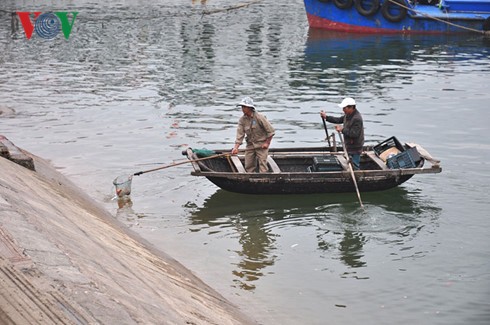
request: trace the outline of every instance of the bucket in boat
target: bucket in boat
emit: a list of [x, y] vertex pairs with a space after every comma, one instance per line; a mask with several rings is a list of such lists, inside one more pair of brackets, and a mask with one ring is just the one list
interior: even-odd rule
[[115, 187], [116, 191], [116, 195], [119, 197], [123, 197], [131, 194], [131, 189], [132, 175], [128, 177], [126, 176], [120, 176], [115, 179], [114, 179], [113, 183]]

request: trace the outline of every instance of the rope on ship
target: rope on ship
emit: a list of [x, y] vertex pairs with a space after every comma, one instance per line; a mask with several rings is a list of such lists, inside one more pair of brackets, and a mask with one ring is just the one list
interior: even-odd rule
[[211, 10], [204, 10], [202, 14], [204, 15], [208, 15], [221, 12], [234, 10], [250, 6], [251, 5], [263, 1], [261, 0], [253, 0], [246, 3], [242, 3], [229, 7]]
[[394, 0], [386, 0], [405, 9], [416, 13], [420, 15], [437, 21], [442, 22], [455, 27], [478, 33], [485, 35], [487, 35], [490, 31], [482, 31], [464, 26], [460, 25], [435, 17], [432, 16], [421, 12], [414, 9], [401, 4], [398, 1]]

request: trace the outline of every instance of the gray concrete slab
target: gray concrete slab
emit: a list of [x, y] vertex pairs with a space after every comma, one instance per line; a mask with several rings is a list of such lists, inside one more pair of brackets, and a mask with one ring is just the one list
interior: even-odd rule
[[128, 229], [41, 158], [27, 153], [33, 160], [37, 171], [32, 171], [4, 158], [0, 159], [0, 323], [7, 324], [255, 324], [254, 320], [248, 317], [168, 255], [157, 250], [137, 235]]

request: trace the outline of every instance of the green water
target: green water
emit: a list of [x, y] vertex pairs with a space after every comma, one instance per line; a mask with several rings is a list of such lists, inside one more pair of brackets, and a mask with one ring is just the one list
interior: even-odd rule
[[[234, 1], [171, 1], [113, 1], [99, 5], [93, 1], [72, 1], [54, 6], [51, 1], [4, 1], [0, 7], [0, 105], [15, 108], [16, 115], [0, 118], [1, 133], [23, 148], [48, 159], [123, 222], [191, 269], [194, 273], [263, 324], [487, 324], [490, 320], [489, 179], [490, 143], [488, 135], [489, 108], [490, 42], [474, 35], [459, 37], [430, 37], [342, 35], [309, 30], [301, 0], [284, 3], [265, 1], [243, 8], [204, 16], [202, 11], [236, 5]], [[435, 175], [417, 175], [397, 189], [376, 193], [361, 193], [365, 209], [360, 209], [355, 194], [295, 196], [250, 196], [223, 192], [204, 179], [190, 177], [191, 165], [183, 165], [132, 178], [132, 206], [119, 207], [114, 197], [114, 178], [182, 159], [181, 151], [186, 148], [232, 148], [240, 112], [234, 106], [243, 96], [251, 96], [277, 130], [271, 146], [280, 147], [323, 145], [325, 136], [319, 110], [341, 114], [336, 105], [345, 95], [354, 97], [364, 118], [366, 139], [370, 145], [395, 135], [400, 141], [419, 143], [442, 162], [443, 173]], [[35, 36], [27, 41], [21, 28], [11, 30], [11, 11], [79, 11], [68, 41], [61, 36], [49, 41]]]

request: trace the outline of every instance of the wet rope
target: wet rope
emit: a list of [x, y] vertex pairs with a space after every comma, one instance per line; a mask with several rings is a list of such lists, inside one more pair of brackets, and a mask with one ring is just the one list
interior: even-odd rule
[[247, 6], [263, 1], [261, 0], [252, 0], [252, 1], [245, 3], [243, 3], [236, 5], [224, 8], [211, 10], [204, 10], [202, 14], [204, 15], [208, 15], [221, 12], [234, 10], [246, 7], [249, 7]]
[[435, 17], [432, 16], [416, 10], [410, 7], [408, 7], [399, 3], [394, 0], [387, 0], [393, 4], [397, 5], [408, 10], [425, 17], [431, 19], [441, 22], [445, 23], [445, 24], [453, 26], [458, 28], [463, 29], [485, 35], [485, 31], [478, 30], [460, 25], [450, 22], [446, 20]]
[[[167, 15], [163, 15], [156, 13], [152, 15], [144, 15], [124, 17], [114, 16], [109, 15], [102, 18], [84, 17], [84, 21], [101, 21], [106, 22], [112, 20], [122, 21], [125, 20], [146, 20], [161, 19], [169, 17], [169, 15], [172, 17], [185, 17], [190, 16], [188, 12], [183, 11], [179, 13], [172, 12]], [[195, 10], [190, 14], [203, 16], [217, 13], [230, 11], [238, 9], [245, 8], [251, 5], [256, 4], [264, 0], [252, 0], [250, 1], [231, 6], [223, 8], [213, 9]], [[11, 10], [0, 8], [0, 13], [12, 14], [16, 12], [15, 8]]]

